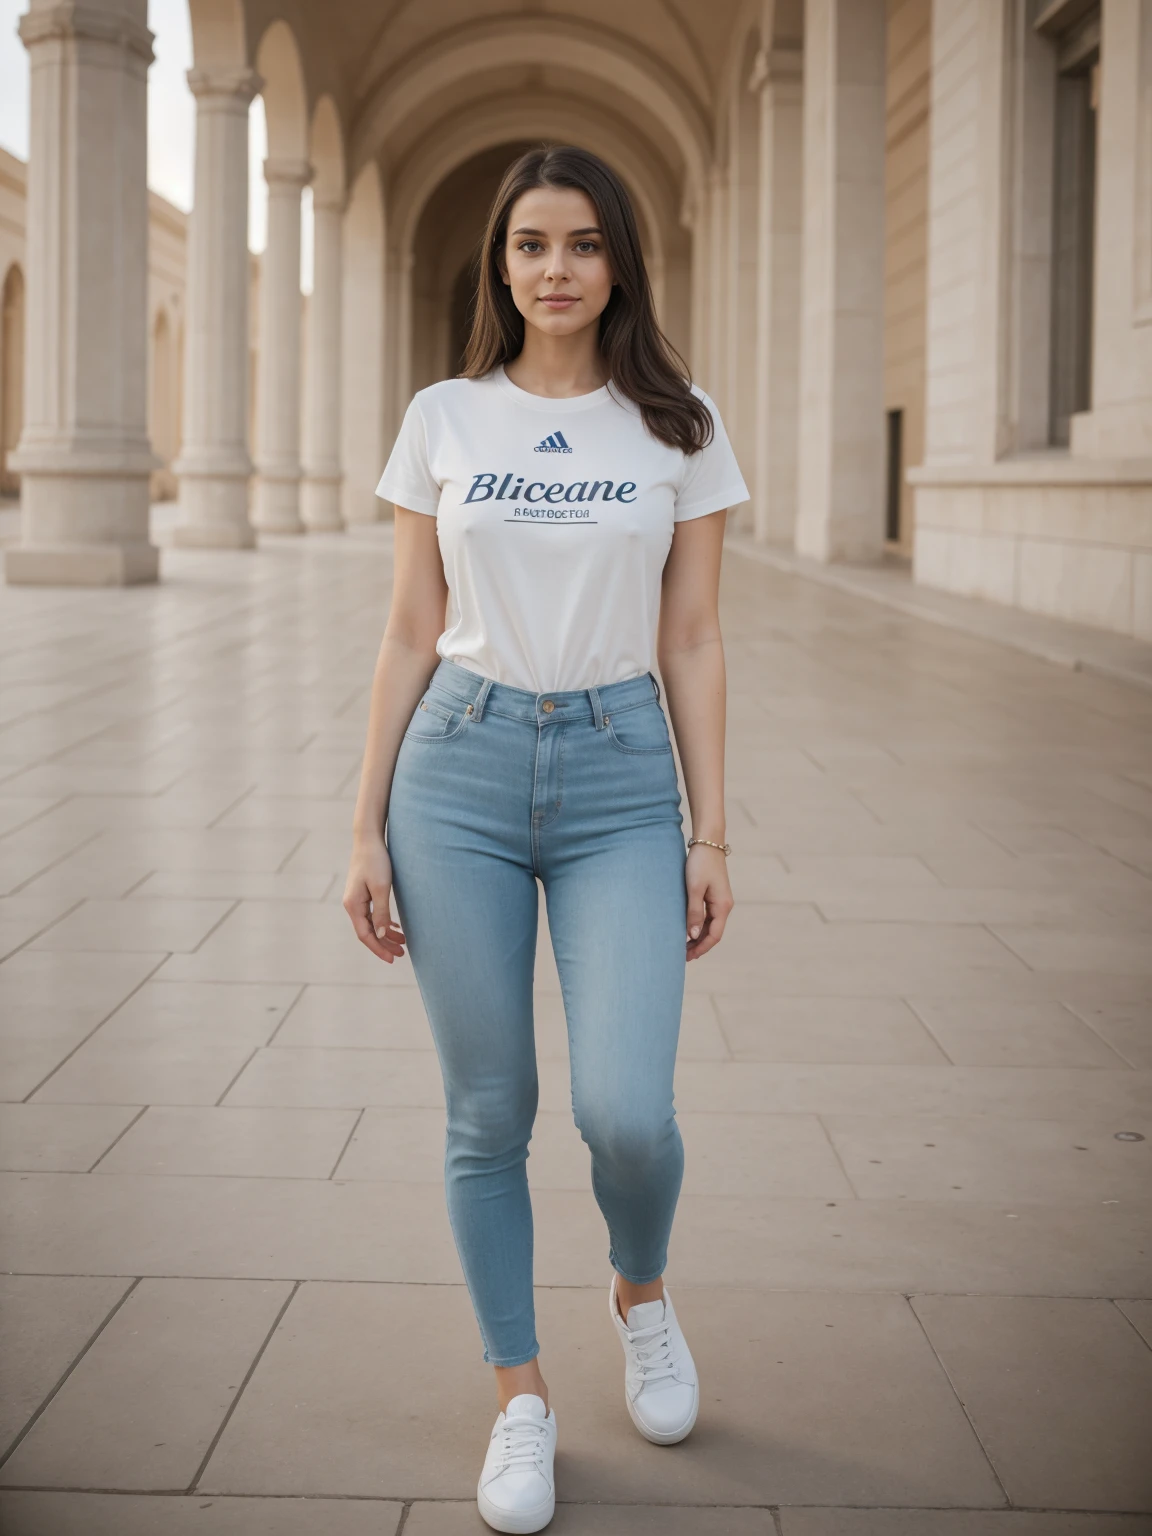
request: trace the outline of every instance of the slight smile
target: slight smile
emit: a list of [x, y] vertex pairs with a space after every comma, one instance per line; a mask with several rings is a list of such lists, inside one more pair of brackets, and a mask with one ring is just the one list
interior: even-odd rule
[[549, 307], [557, 310], [566, 309], [580, 301], [573, 296], [563, 295], [552, 295], [543, 297], [540, 301]]

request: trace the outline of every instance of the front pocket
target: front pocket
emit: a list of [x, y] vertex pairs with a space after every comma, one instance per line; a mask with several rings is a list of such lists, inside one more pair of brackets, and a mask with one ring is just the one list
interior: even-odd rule
[[654, 698], [651, 703], [635, 706], [618, 713], [611, 712], [605, 716], [605, 729], [609, 740], [616, 749], [626, 754], [649, 755], [671, 754], [672, 748], [666, 716], [659, 703]]
[[471, 705], [452, 709], [430, 695], [425, 695], [418, 704], [404, 734], [406, 740], [425, 742], [440, 742], [452, 739], [462, 730], [471, 716]]

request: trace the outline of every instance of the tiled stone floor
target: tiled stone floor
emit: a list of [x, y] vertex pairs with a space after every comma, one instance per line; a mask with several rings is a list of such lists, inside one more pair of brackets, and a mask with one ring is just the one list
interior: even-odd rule
[[[545, 929], [537, 968], [543, 1105], [533, 1152], [541, 1332], [561, 1429], [557, 1536], [1122, 1536], [1152, 1530], [1152, 942], [1152, 695], [1096, 675], [1075, 674], [732, 554], [725, 560], [724, 611], [730, 674], [730, 832], [738, 906], [721, 949], [690, 968], [677, 1096], [690, 1159], [668, 1276], [703, 1370], [704, 1407], [693, 1439], [668, 1451], [638, 1441], [622, 1410], [619, 1350], [605, 1314], [606, 1242], [569, 1112], [561, 1008]], [[410, 968], [386, 969], [357, 946], [339, 904], [366, 696], [390, 581], [385, 530], [352, 538], [269, 544], [256, 556], [166, 553], [164, 586], [122, 593], [3, 591], [0, 747], [3, 1268], [0, 1528], [9, 1536], [394, 1536], [460, 1536], [480, 1529], [472, 1491], [494, 1404], [441, 1202], [441, 1086]]]

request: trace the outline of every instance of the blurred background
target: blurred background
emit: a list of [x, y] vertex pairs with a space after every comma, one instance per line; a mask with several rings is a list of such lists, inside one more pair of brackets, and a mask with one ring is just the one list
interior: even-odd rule
[[169, 503], [152, 537], [195, 547], [247, 547], [256, 533], [338, 529], [387, 516], [372, 491], [410, 393], [457, 370], [467, 324], [475, 241], [500, 171], [527, 143], [575, 141], [610, 159], [634, 195], [663, 326], [723, 411], [753, 495], [730, 525], [753, 541], [818, 562], [892, 562], [918, 582], [1144, 639], [1152, 635], [1152, 13], [1146, 0], [589, 0], [576, 19], [562, 7], [424, 0], [422, 4], [249, 0], [98, 0], [68, 13], [52, 0], [3, 0], [0, 18], [0, 265], [3, 276], [2, 489], [10, 582], [154, 580], [149, 503]]

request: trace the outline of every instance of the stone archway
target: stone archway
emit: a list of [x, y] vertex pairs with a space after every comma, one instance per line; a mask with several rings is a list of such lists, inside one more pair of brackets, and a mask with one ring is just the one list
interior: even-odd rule
[[16, 263], [9, 268], [4, 281], [0, 311], [0, 495], [15, 496], [19, 494], [20, 485], [19, 476], [8, 468], [8, 456], [15, 451], [20, 439], [23, 425], [24, 306], [24, 282], [22, 270]]
[[425, 203], [414, 234], [412, 250], [412, 389], [416, 390], [458, 372], [462, 330], [475, 288], [475, 259], [489, 208], [506, 167], [530, 146], [526, 143], [506, 143], [484, 150], [457, 167], [442, 180]]

